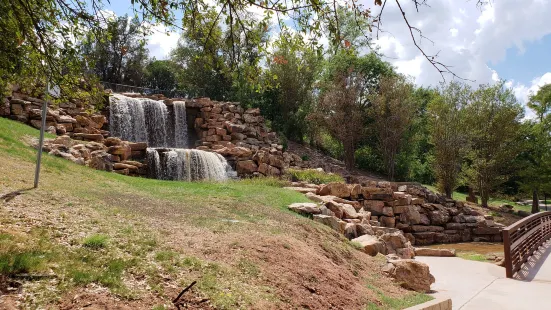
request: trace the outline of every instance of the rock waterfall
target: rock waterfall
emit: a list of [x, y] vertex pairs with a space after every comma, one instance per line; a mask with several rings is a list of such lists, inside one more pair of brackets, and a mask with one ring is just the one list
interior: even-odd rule
[[153, 147], [174, 147], [183, 148], [188, 147], [187, 142], [187, 131], [185, 102], [175, 102], [171, 112], [163, 102], [144, 98], [132, 98], [116, 94], [110, 97], [110, 128], [112, 135], [128, 141], [139, 142], [147, 142], [148, 146]]
[[192, 149], [187, 149], [188, 145], [187, 118], [185, 102], [179, 101], [174, 102], [168, 107], [164, 102], [143, 98], [132, 98], [116, 94], [110, 97], [110, 130], [112, 135], [133, 142], [147, 142], [148, 146], [147, 153], [148, 175], [153, 178], [167, 180], [184, 180], [188, 181], [203, 180], [224, 180], [234, 175], [225, 158], [218, 154]]
[[147, 148], [147, 157], [149, 169], [149, 176], [153, 178], [167, 180], [183, 180], [188, 181], [211, 180], [222, 181], [227, 179], [234, 174], [231, 168], [226, 161], [221, 155], [215, 153], [192, 149], [175, 149]]

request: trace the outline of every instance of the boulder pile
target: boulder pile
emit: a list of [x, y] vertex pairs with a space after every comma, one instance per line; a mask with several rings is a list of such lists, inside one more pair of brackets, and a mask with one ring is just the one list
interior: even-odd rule
[[[64, 102], [53, 108], [48, 108], [46, 119], [46, 126], [45, 130], [50, 133], [60, 135], [68, 135], [73, 138], [79, 140], [100, 142], [105, 138], [109, 136], [109, 132], [103, 129], [107, 121], [106, 116], [100, 113], [91, 113], [87, 112], [85, 105], [77, 102]], [[33, 97], [16, 91], [6, 98], [0, 107], [0, 116], [6, 117], [32, 126], [38, 129], [42, 127], [42, 119], [41, 110], [44, 101], [40, 98]]]
[[223, 156], [233, 165], [240, 176], [280, 176], [285, 169], [294, 166], [300, 166], [302, 162], [301, 158], [295, 154], [285, 152], [276, 133], [271, 131], [266, 127], [265, 122], [258, 108], [243, 109], [238, 102], [223, 102], [213, 101], [208, 98], [200, 98], [186, 101], [186, 110], [197, 109], [199, 113], [194, 122], [194, 127], [200, 139], [197, 143], [197, 149], [216, 152]]
[[67, 135], [63, 135], [54, 139], [45, 139], [43, 150], [52, 155], [61, 157], [80, 165], [84, 165], [98, 170], [111, 171], [121, 174], [136, 176], [145, 176], [147, 173], [147, 166], [144, 162], [146, 145], [145, 143], [133, 143], [121, 140], [117, 138], [111, 137], [99, 142], [86, 142], [75, 140]]
[[[308, 213], [312, 215], [313, 219], [324, 223], [345, 234], [348, 238], [353, 239], [369, 233], [370, 229], [390, 234], [396, 231], [402, 231], [406, 239], [413, 245], [419, 246], [437, 243], [446, 243], [476, 241], [490, 241], [497, 242], [501, 241], [501, 231], [504, 225], [494, 222], [491, 216], [481, 214], [461, 202], [442, 197], [419, 185], [413, 184], [401, 184], [384, 181], [370, 181], [364, 184], [355, 184], [333, 183], [318, 185], [296, 183], [290, 188], [303, 193], [312, 200], [319, 204], [319, 208], [290, 208], [302, 214]], [[374, 243], [370, 238], [364, 237], [359, 243]], [[375, 244], [369, 246], [370, 250], [379, 249], [380, 245]], [[377, 251], [386, 254], [393, 251]], [[407, 255], [397, 254], [402, 257]]]

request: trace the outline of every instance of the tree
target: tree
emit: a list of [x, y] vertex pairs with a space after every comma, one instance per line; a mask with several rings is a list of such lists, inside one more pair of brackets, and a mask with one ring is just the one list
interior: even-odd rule
[[452, 198], [452, 194], [457, 185], [465, 149], [467, 145], [467, 141], [465, 121], [466, 117], [464, 108], [468, 105], [471, 94], [471, 90], [469, 86], [456, 82], [452, 82], [446, 85], [442, 84], [439, 90], [439, 96], [436, 96], [430, 103], [428, 109], [429, 117], [430, 141], [434, 149], [434, 163], [433, 167], [438, 181], [438, 187], [448, 198]]
[[531, 94], [529, 100], [527, 104], [529, 108], [531, 108], [535, 112], [540, 124], [546, 123], [547, 119], [551, 112], [551, 84], [546, 84], [540, 88], [536, 94]]
[[147, 59], [147, 50], [145, 47], [145, 29], [141, 24], [137, 18], [131, 19], [126, 15], [107, 20], [106, 27], [95, 33], [88, 34], [81, 47], [82, 53], [88, 64], [88, 66], [102, 81], [114, 83], [121, 83], [139, 86], [143, 85], [144, 71]]
[[354, 153], [358, 143], [365, 131], [363, 124], [366, 116], [365, 109], [361, 103], [362, 95], [364, 91], [363, 81], [362, 77], [352, 72], [351, 74], [338, 77], [331, 83], [325, 86], [325, 90], [321, 96], [314, 113], [309, 116], [310, 120], [328, 130], [332, 136], [343, 144], [345, 165], [348, 170], [354, 169], [355, 165]]
[[274, 44], [274, 52], [267, 60], [267, 69], [264, 75], [264, 80], [267, 85], [265, 100], [266, 104], [261, 107], [271, 121], [272, 129], [282, 133], [289, 139], [302, 142], [307, 132], [307, 123], [305, 119], [310, 112], [314, 97], [314, 87], [321, 65], [321, 58], [317, 51], [305, 43], [302, 37], [298, 34], [292, 34], [286, 31], [281, 34]]
[[404, 143], [406, 132], [410, 129], [415, 111], [416, 103], [413, 96], [413, 85], [401, 76], [388, 76], [381, 78], [377, 89], [369, 95], [371, 105], [369, 109], [369, 114], [373, 122], [371, 125], [371, 132], [377, 136], [377, 145], [380, 152], [382, 154], [388, 178], [394, 181], [396, 162], [396, 156]]
[[539, 213], [539, 200], [540, 194], [551, 192], [551, 120], [549, 117], [551, 110], [551, 84], [547, 84], [539, 89], [536, 94], [531, 94], [529, 101], [526, 105], [536, 113], [537, 119], [528, 121], [523, 124], [525, 141], [525, 145], [521, 154], [523, 164], [519, 174], [521, 178], [521, 189], [526, 191], [532, 194], [532, 213]]
[[178, 89], [177, 80], [177, 72], [178, 68], [176, 64], [169, 60], [159, 60], [153, 59], [147, 66], [145, 69], [146, 74], [145, 77], [145, 86], [151, 88], [155, 89], [172, 91]]
[[508, 175], [516, 169], [511, 164], [520, 151], [519, 135], [521, 127], [521, 120], [523, 116], [523, 109], [510, 89], [504, 87], [503, 81], [494, 85], [481, 85], [477, 90], [473, 92], [471, 101], [465, 109], [467, 134], [470, 146], [466, 156], [467, 161], [465, 169], [465, 173], [470, 185], [477, 189], [481, 198], [482, 206], [487, 208], [490, 193], [495, 190], [497, 186], [503, 183]]

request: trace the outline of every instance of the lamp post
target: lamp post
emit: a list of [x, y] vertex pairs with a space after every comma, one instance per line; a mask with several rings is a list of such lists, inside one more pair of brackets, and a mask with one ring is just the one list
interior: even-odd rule
[[50, 90], [49, 83], [47, 83], [46, 94], [42, 107], [40, 134], [36, 166], [35, 171], [34, 188], [38, 188], [40, 170], [41, 164], [41, 159], [43, 150], [44, 136], [45, 129], [46, 125], [46, 120], [48, 107], [47, 100], [49, 96]]

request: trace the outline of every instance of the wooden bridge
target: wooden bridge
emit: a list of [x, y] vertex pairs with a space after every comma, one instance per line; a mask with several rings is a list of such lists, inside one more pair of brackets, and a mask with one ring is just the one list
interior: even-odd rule
[[506, 274], [506, 278], [512, 278], [518, 273], [523, 271], [523, 266], [530, 261], [533, 261], [535, 254], [551, 237], [551, 212], [540, 212], [529, 216], [509, 226], [503, 230], [503, 235], [504, 251]]
[[427, 263], [437, 282], [431, 286], [435, 297], [448, 297], [452, 299], [453, 309], [469, 310], [482, 309], [491, 309], [502, 310], [548, 308], [543, 305], [550, 300], [549, 293], [551, 289], [551, 212], [541, 212], [525, 218], [504, 229], [503, 233], [506, 268], [500, 267], [490, 263], [471, 261], [455, 257], [446, 258], [440, 257], [416, 257], [417, 260]]

